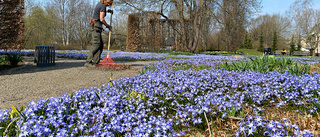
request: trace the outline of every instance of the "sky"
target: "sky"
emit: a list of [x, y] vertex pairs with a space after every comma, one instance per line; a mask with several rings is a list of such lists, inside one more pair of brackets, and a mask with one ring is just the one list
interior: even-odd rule
[[[261, 11], [260, 15], [267, 14], [271, 14], [269, 15], [275, 14], [279, 14], [277, 13], [284, 14], [285, 14], [286, 11], [289, 10], [291, 4], [292, 4], [296, 1], [294, 0], [262, 0], [261, 6], [262, 4], [263, 8], [262, 6], [262, 13]], [[320, 0], [314, 0], [313, 7], [315, 9], [319, 9], [320, 11]]]
[[263, 6], [262, 8], [262, 12], [259, 14], [276, 14], [281, 13], [279, 14], [284, 14], [286, 10], [288, 10], [290, 6], [295, 0], [263, 0], [261, 5]]
[[[280, 13], [281, 14], [285, 14], [285, 11], [289, 10], [290, 5], [293, 3], [294, 3], [295, 0], [262, 0], [262, 1], [261, 5], [263, 6], [260, 15], [268, 14], [273, 15], [271, 14], [276, 14]], [[313, 8], [318, 9], [320, 10], [320, 0], [312, 0], [314, 1]], [[37, 2], [42, 2], [46, 0], [33, 0]], [[93, 0], [98, 2], [100, 0]]]

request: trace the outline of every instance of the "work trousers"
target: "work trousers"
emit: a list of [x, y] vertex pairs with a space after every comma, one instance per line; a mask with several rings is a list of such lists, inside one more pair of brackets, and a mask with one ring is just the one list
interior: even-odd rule
[[88, 56], [86, 61], [87, 63], [91, 63], [98, 64], [100, 61], [100, 57], [102, 53], [103, 49], [103, 43], [101, 34], [103, 30], [102, 25], [102, 24], [99, 20], [95, 20], [93, 21], [92, 36], [92, 44], [89, 50]]

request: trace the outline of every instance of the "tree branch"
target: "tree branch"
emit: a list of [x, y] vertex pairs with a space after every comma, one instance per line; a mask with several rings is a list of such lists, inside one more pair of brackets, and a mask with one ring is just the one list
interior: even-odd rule
[[136, 9], [136, 10], [143, 11], [145, 11], [143, 9], [139, 8], [128, 2], [123, 0], [120, 0], [123, 2], [127, 5]]
[[[167, 1], [168, 0], [163, 0], [162, 4], [161, 2], [161, 7], [160, 12], [157, 12], [157, 14], [162, 16], [172, 27], [177, 33], [179, 33], [180, 36], [181, 34], [181, 32], [173, 25], [175, 24], [171, 24], [173, 23], [168, 20], [170, 20], [168, 16], [167, 16], [163, 13], [163, 9], [164, 5]], [[121, 0], [123, 3], [129, 6], [134, 8], [135, 9], [139, 11], [142, 11], [143, 13], [144, 10], [135, 6], [132, 4], [124, 0]], [[177, 2], [176, 0], [172, 0], [172, 1], [176, 6]]]
[[177, 33], [179, 33], [180, 36], [181, 34], [181, 32], [172, 24], [173, 23], [168, 20], [170, 20], [167, 16], [162, 13], [164, 12], [159, 12], [161, 13], [157, 13], [160, 15], [166, 19], [166, 20], [172, 27]]

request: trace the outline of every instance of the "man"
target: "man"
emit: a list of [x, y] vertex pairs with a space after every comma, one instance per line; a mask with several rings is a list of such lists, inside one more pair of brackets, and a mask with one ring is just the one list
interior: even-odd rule
[[107, 5], [108, 6], [111, 6], [113, 2], [113, 0], [100, 0], [100, 1], [96, 6], [94, 10], [93, 16], [92, 27], [92, 45], [89, 50], [88, 56], [86, 62], [84, 66], [89, 67], [93, 67], [100, 62], [100, 56], [103, 50], [103, 43], [101, 33], [103, 30], [102, 24], [111, 31], [112, 31], [112, 26], [109, 25], [105, 20], [106, 12], [113, 14], [113, 11], [111, 10], [106, 10]]
[[284, 49], [281, 51], [282, 55], [285, 55], [286, 54], [286, 50]]

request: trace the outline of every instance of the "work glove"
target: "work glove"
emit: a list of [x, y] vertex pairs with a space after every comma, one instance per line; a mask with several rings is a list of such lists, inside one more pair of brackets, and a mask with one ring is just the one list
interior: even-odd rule
[[109, 9], [108, 8], [107, 12], [113, 14], [113, 10]]
[[110, 30], [108, 31], [112, 31], [112, 26], [109, 25], [108, 29]]

